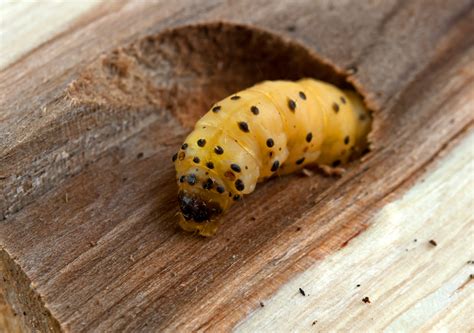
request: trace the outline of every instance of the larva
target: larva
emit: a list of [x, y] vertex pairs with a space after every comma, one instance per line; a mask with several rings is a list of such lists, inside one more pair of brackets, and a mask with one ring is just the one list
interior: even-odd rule
[[312, 79], [303, 79], [296, 82], [288, 81], [266, 81], [232, 95], [215, 104], [197, 123], [179, 150], [173, 157], [175, 165], [179, 190], [178, 197], [182, 217], [179, 223], [184, 230], [195, 231], [204, 236], [211, 236], [217, 231], [217, 218], [244, 195], [253, 192], [257, 183], [277, 174], [284, 175], [300, 169], [309, 164], [326, 165], [336, 167], [363, 151], [367, 145], [367, 136], [371, 126], [371, 117], [358, 95], [352, 91], [342, 90], [330, 84]]

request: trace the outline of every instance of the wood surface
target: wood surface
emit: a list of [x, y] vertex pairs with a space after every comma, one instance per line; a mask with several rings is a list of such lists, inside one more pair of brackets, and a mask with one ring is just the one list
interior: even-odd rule
[[[473, 331], [473, 208], [474, 11], [472, 1], [278, 1], [152, 1], [88, 3], [72, 8], [70, 4], [42, 5], [7, 4], [2, 9], [2, 34], [8, 37], [0, 62], [0, 289], [18, 325], [25, 331], [241, 331], [407, 331]], [[212, 101], [264, 79], [294, 79], [305, 75], [355, 87], [364, 96], [375, 117], [371, 153], [349, 166], [342, 178], [296, 175], [269, 180], [228, 213], [216, 237], [205, 239], [182, 232], [176, 227], [176, 189], [171, 157], [198, 116], [204, 113]], [[61, 18], [49, 26], [48, 16]]]

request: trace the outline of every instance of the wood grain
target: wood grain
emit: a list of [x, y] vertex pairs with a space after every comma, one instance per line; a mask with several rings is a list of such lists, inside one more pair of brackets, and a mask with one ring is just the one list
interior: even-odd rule
[[[473, 115], [474, 10], [471, 1], [398, 1], [316, 2], [307, 0], [275, 2], [262, 0], [233, 2], [116, 2], [99, 5], [74, 20], [72, 27], [58, 26], [42, 44], [26, 42], [0, 73], [0, 166], [0, 217], [0, 264], [5, 298], [26, 327], [40, 331], [163, 331], [229, 330], [239, 323], [239, 330], [309, 330], [314, 319], [322, 322], [322, 330], [353, 327], [353, 320], [359, 320], [358, 327], [404, 329], [473, 328], [469, 316], [471, 283], [459, 291], [454, 301], [441, 303], [439, 310], [411, 320], [430, 304], [429, 290], [439, 301], [465, 278], [466, 240], [455, 242], [464, 232], [472, 233], [472, 220], [465, 214], [474, 200], [467, 190], [473, 179], [468, 167]], [[176, 187], [170, 158], [195, 119], [212, 99], [271, 75], [283, 78], [308, 75], [339, 81], [344, 77], [360, 91], [376, 114], [372, 152], [361, 162], [353, 163], [341, 178], [291, 176], [269, 181], [229, 213], [216, 237], [204, 240], [179, 231], [176, 226]], [[367, 269], [348, 276], [355, 283], [358, 276], [372, 302], [369, 306], [354, 300], [354, 290], [343, 279], [344, 264], [354, 267], [359, 263]], [[420, 244], [403, 258], [384, 243], [403, 247], [411, 237], [420, 237]], [[446, 234], [436, 251], [424, 246], [427, 238]], [[409, 295], [393, 288], [406, 278], [409, 288], [425, 287]], [[431, 203], [440, 215], [414, 214]], [[300, 283], [308, 287], [309, 297], [297, 298]], [[317, 303], [317, 293], [322, 300], [340, 296], [341, 303]], [[367, 249], [369, 243], [379, 244], [380, 253], [372, 255]], [[384, 238], [399, 225], [401, 238]], [[448, 202], [433, 189], [450, 191]], [[439, 276], [430, 284], [423, 284], [424, 276]], [[318, 287], [314, 275], [318, 273], [325, 284]], [[445, 265], [427, 264], [428, 256]], [[277, 313], [287, 320], [277, 327]], [[344, 309], [355, 309], [354, 316], [347, 317]], [[450, 210], [450, 202], [456, 203], [457, 211]], [[395, 209], [401, 217], [389, 218]], [[270, 305], [260, 310], [260, 300]], [[393, 275], [394, 279], [384, 278], [383, 272]], [[270, 43], [259, 49], [263, 39]], [[407, 276], [406, 267], [415, 274]], [[270, 311], [281, 305], [282, 311]]]
[[25, 331], [29, 328], [22, 326], [22, 321], [20, 321], [17, 313], [13, 312], [11, 306], [7, 302], [3, 294], [0, 294], [0, 329], [2, 332], [15, 333], [20, 333]]
[[[0, 63], [0, 69], [4, 69], [17, 60], [36, 48], [52, 39], [56, 38], [59, 34], [74, 27], [74, 23], [76, 19], [93, 8], [99, 12], [99, 1], [90, 1], [82, 3], [73, 1], [61, 3], [45, 1], [41, 7], [32, 2], [8, 2], [6, 1], [2, 3], [2, 23], [1, 27], [2, 45]], [[31, 21], [36, 22], [31, 25]]]
[[[237, 327], [237, 332], [274, 331], [306, 331], [310, 329], [323, 332], [334, 331], [365, 331], [368, 323], [372, 331], [396, 332], [407, 331], [445, 331], [468, 332], [474, 327], [474, 319], [466, 315], [474, 311], [474, 305], [472, 301], [474, 264], [469, 262], [474, 256], [472, 240], [473, 226], [472, 211], [464, 208], [474, 205], [474, 177], [466, 177], [472, 170], [474, 135], [472, 131], [455, 141], [456, 148], [441, 152], [442, 158], [432, 166], [410, 189], [382, 208], [369, 222], [371, 227], [359, 237], [351, 240], [348, 246], [318, 262], [290, 281], [274, 295], [267, 300], [262, 299], [264, 307], [256, 310]], [[299, 293], [299, 287], [305, 291], [306, 298]], [[369, 296], [370, 304], [361, 300]], [[435, 240], [437, 246], [430, 245], [430, 240]]]

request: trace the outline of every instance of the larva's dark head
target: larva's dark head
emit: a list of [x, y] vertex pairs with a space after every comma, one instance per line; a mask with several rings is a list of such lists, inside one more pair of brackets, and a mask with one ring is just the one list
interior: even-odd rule
[[216, 202], [211, 202], [196, 195], [182, 191], [180, 191], [178, 196], [181, 212], [186, 220], [192, 220], [197, 223], [201, 223], [212, 220], [216, 215], [222, 214], [222, 210], [220, 206]]
[[223, 211], [221, 207], [217, 202], [213, 202], [207, 199], [203, 198], [196, 194], [185, 192], [187, 191], [179, 191], [178, 198], [179, 204], [182, 216], [184, 220], [180, 221], [180, 224], [183, 229], [190, 231], [197, 231], [202, 235], [208, 236], [213, 234], [217, 228], [216, 219]]

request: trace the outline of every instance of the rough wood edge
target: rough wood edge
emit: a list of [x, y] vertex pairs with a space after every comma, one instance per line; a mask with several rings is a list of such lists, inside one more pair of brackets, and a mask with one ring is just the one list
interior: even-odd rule
[[4, 248], [0, 248], [0, 273], [3, 280], [2, 292], [6, 301], [11, 308], [19, 316], [16, 316], [22, 330], [26, 332], [32, 330], [36, 330], [40, 332], [61, 332], [59, 323], [51, 314], [47, 307], [44, 299], [35, 289], [34, 285], [15, 260]]

